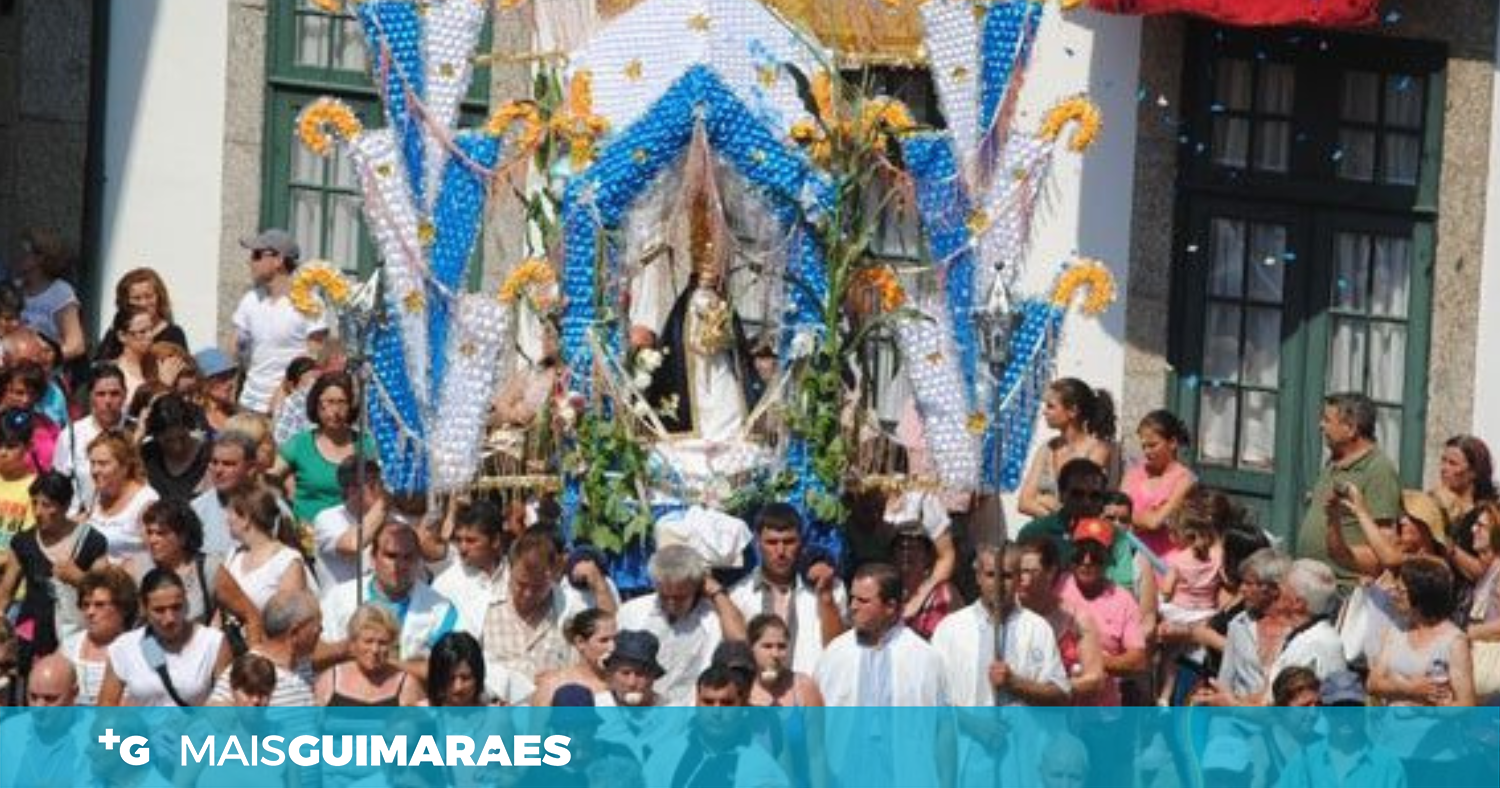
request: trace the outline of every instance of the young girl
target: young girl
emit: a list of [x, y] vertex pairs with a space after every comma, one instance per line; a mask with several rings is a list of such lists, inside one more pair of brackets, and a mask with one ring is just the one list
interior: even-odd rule
[[1195, 476], [1178, 458], [1178, 451], [1189, 444], [1189, 436], [1185, 425], [1177, 416], [1166, 410], [1157, 410], [1146, 415], [1138, 425], [1137, 435], [1142, 451], [1142, 461], [1132, 465], [1125, 473], [1121, 488], [1132, 500], [1132, 524], [1137, 536], [1159, 558], [1168, 559], [1175, 550], [1167, 525], [1178, 510], [1189, 490], [1196, 482]]
[[[1220, 535], [1220, 525], [1233, 519], [1233, 505], [1223, 493], [1195, 485], [1186, 495], [1172, 525], [1172, 536], [1176, 548], [1167, 559], [1169, 569], [1161, 585], [1161, 597], [1167, 601], [1161, 605], [1159, 617], [1164, 627], [1190, 628], [1211, 618], [1218, 609], [1222, 579], [1223, 551]], [[1163, 651], [1160, 701], [1169, 700], [1173, 694], [1177, 657], [1183, 653], [1178, 646]]]

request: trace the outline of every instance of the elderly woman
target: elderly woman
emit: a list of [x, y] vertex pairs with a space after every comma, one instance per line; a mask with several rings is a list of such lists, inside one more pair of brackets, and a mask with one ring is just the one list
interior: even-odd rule
[[420, 698], [421, 693], [416, 681], [409, 681], [407, 673], [392, 663], [394, 645], [400, 631], [393, 616], [384, 608], [368, 603], [359, 607], [349, 619], [347, 634], [353, 665], [336, 664], [319, 675], [313, 692], [319, 705], [337, 707], [358, 707], [412, 705]]
[[96, 705], [107, 667], [109, 646], [122, 634], [135, 626], [138, 608], [137, 585], [125, 570], [110, 565], [87, 572], [79, 583], [78, 603], [85, 623], [85, 630], [63, 640], [60, 651], [78, 668], [80, 690], [77, 702], [82, 706]]
[[369, 436], [359, 436], [354, 428], [359, 406], [353, 379], [345, 372], [322, 375], [309, 391], [306, 414], [315, 425], [312, 429], [298, 433], [281, 446], [274, 475], [284, 477], [294, 513], [299, 522], [311, 523], [322, 510], [340, 505], [343, 488], [338, 484], [337, 469], [342, 462], [357, 452], [356, 440], [364, 441], [364, 456], [375, 456], [376, 449]]
[[158, 495], [146, 482], [145, 468], [136, 447], [126, 436], [118, 432], [104, 432], [90, 442], [88, 450], [89, 465], [96, 497], [84, 520], [104, 535], [109, 543], [110, 560], [121, 561], [146, 553], [140, 515], [149, 504], [159, 499]]
[[576, 659], [572, 666], [539, 676], [532, 701], [534, 706], [547, 706], [558, 688], [571, 684], [582, 685], [595, 694], [607, 692], [607, 679], [604, 662], [613, 649], [617, 628], [614, 613], [595, 608], [582, 611], [568, 620], [564, 626], [564, 635], [575, 651]]
[[229, 664], [232, 658], [229, 646], [222, 631], [193, 623], [186, 615], [186, 596], [183, 581], [175, 572], [153, 568], [142, 581], [140, 594], [146, 625], [121, 636], [108, 648], [108, 665], [99, 698], [99, 706], [137, 705], [166, 707], [203, 705], [207, 701], [215, 679]]

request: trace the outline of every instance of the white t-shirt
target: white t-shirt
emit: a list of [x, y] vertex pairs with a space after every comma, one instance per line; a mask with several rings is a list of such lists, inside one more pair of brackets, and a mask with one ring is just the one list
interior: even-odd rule
[[73, 664], [78, 681], [78, 694], [75, 705], [82, 706], [96, 706], [108, 662], [83, 662], [82, 657], [82, 649], [86, 632], [76, 632], [62, 641], [60, 651]]
[[54, 281], [39, 294], [26, 296], [22, 316], [25, 325], [39, 332], [48, 333], [54, 336], [61, 336], [61, 328], [56, 319], [57, 313], [69, 306], [77, 306], [79, 302], [73, 289], [67, 282], [59, 279]]
[[721, 624], [708, 599], [701, 599], [687, 615], [675, 622], [669, 622], [660, 607], [655, 593], [627, 601], [618, 611], [617, 619], [620, 630], [645, 630], [656, 636], [660, 644], [658, 660], [666, 672], [656, 683], [656, 692], [664, 697], [667, 706], [694, 706], [696, 699], [696, 682], [700, 673], [709, 666], [714, 651], [722, 640]]
[[273, 393], [284, 377], [286, 369], [292, 360], [307, 353], [307, 343], [310, 336], [327, 330], [327, 324], [320, 319], [310, 319], [297, 312], [286, 296], [270, 296], [258, 288], [244, 294], [233, 315], [232, 322], [243, 347], [248, 347], [249, 357], [240, 405], [255, 412], [268, 413]]
[[242, 549], [233, 553], [225, 562], [224, 568], [233, 577], [247, 597], [258, 610], [262, 610], [279, 589], [282, 578], [291, 566], [300, 570], [304, 565], [300, 554], [285, 545], [278, 545], [274, 554], [259, 566], [248, 570], [249, 551]]
[[[796, 581], [790, 604], [795, 608], [796, 629], [795, 642], [792, 646], [792, 669], [797, 672], [812, 674], [824, 649], [818, 594], [799, 577]], [[731, 587], [729, 592], [731, 599], [747, 621], [764, 612], [766, 595], [770, 593], [758, 569]], [[835, 581], [833, 589], [834, 602], [842, 617], [847, 606], [846, 593], [842, 582]]]
[[[988, 679], [988, 669], [995, 653], [995, 626], [982, 604], [975, 603], [951, 614], [938, 624], [930, 642], [943, 659], [954, 706], [968, 707], [996, 705], [996, 698]], [[1065, 692], [1070, 689], [1069, 679], [1058, 650], [1054, 633], [1047, 621], [1035, 613], [1017, 606], [1006, 619], [1004, 627], [1005, 661], [1016, 675], [1029, 681], [1054, 684]], [[1000, 699], [1004, 705], [1021, 705], [1020, 700], [1006, 696]]]
[[[191, 705], [202, 705], [208, 698], [215, 679], [214, 669], [224, 637], [221, 630], [195, 625], [187, 642], [178, 652], [164, 651], [166, 667], [178, 696]], [[148, 664], [142, 647], [146, 628], [142, 627], [122, 634], [108, 648], [109, 663], [125, 688], [125, 705], [164, 707], [177, 706], [155, 670]]]
[[115, 515], [105, 516], [96, 504], [88, 515], [87, 522], [102, 533], [109, 542], [108, 556], [112, 562], [119, 563], [136, 556], [147, 557], [141, 515], [145, 508], [160, 498], [155, 490], [148, 485], [144, 485]]
[[80, 516], [87, 512], [93, 504], [94, 490], [87, 455], [87, 447], [102, 431], [94, 417], [90, 416], [72, 422], [71, 427], [65, 425], [58, 435], [53, 456], [53, 469], [60, 473], [72, 476], [74, 495], [70, 514]]
[[[349, 529], [355, 527], [355, 520], [346, 505], [342, 504], [322, 510], [315, 516], [313, 521], [316, 567], [320, 588], [331, 589], [358, 576], [358, 562], [352, 557], [340, 553], [336, 548], [337, 541]], [[372, 566], [367, 546], [365, 565], [367, 569]]]
[[203, 526], [203, 545], [202, 550], [205, 555], [225, 557], [235, 549], [236, 544], [229, 533], [226, 508], [215, 489], [209, 489], [193, 499], [191, 507], [198, 516]]

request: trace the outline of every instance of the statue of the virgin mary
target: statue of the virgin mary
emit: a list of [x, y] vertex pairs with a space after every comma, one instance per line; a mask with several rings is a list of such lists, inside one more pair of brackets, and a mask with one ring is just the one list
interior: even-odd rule
[[[741, 323], [724, 291], [725, 232], [717, 198], [710, 181], [693, 185], [687, 203], [693, 271], [687, 286], [677, 297], [663, 327], [657, 345], [664, 353], [663, 364], [657, 369], [647, 393], [649, 401], [658, 407], [665, 430], [674, 437], [696, 438], [714, 444], [742, 441], [746, 416], [754, 402], [749, 387], [753, 377], [751, 353]], [[691, 184], [694, 166], [689, 162]], [[696, 173], [701, 179], [713, 176]]]

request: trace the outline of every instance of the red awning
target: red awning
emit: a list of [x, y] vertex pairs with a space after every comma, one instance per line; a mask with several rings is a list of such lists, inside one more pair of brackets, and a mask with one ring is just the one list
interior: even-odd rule
[[1231, 25], [1251, 27], [1257, 26], [1306, 25], [1330, 27], [1350, 27], [1374, 24], [1378, 18], [1379, 0], [1088, 0], [1091, 7], [1109, 13], [1143, 15], [1178, 13], [1200, 16]]

